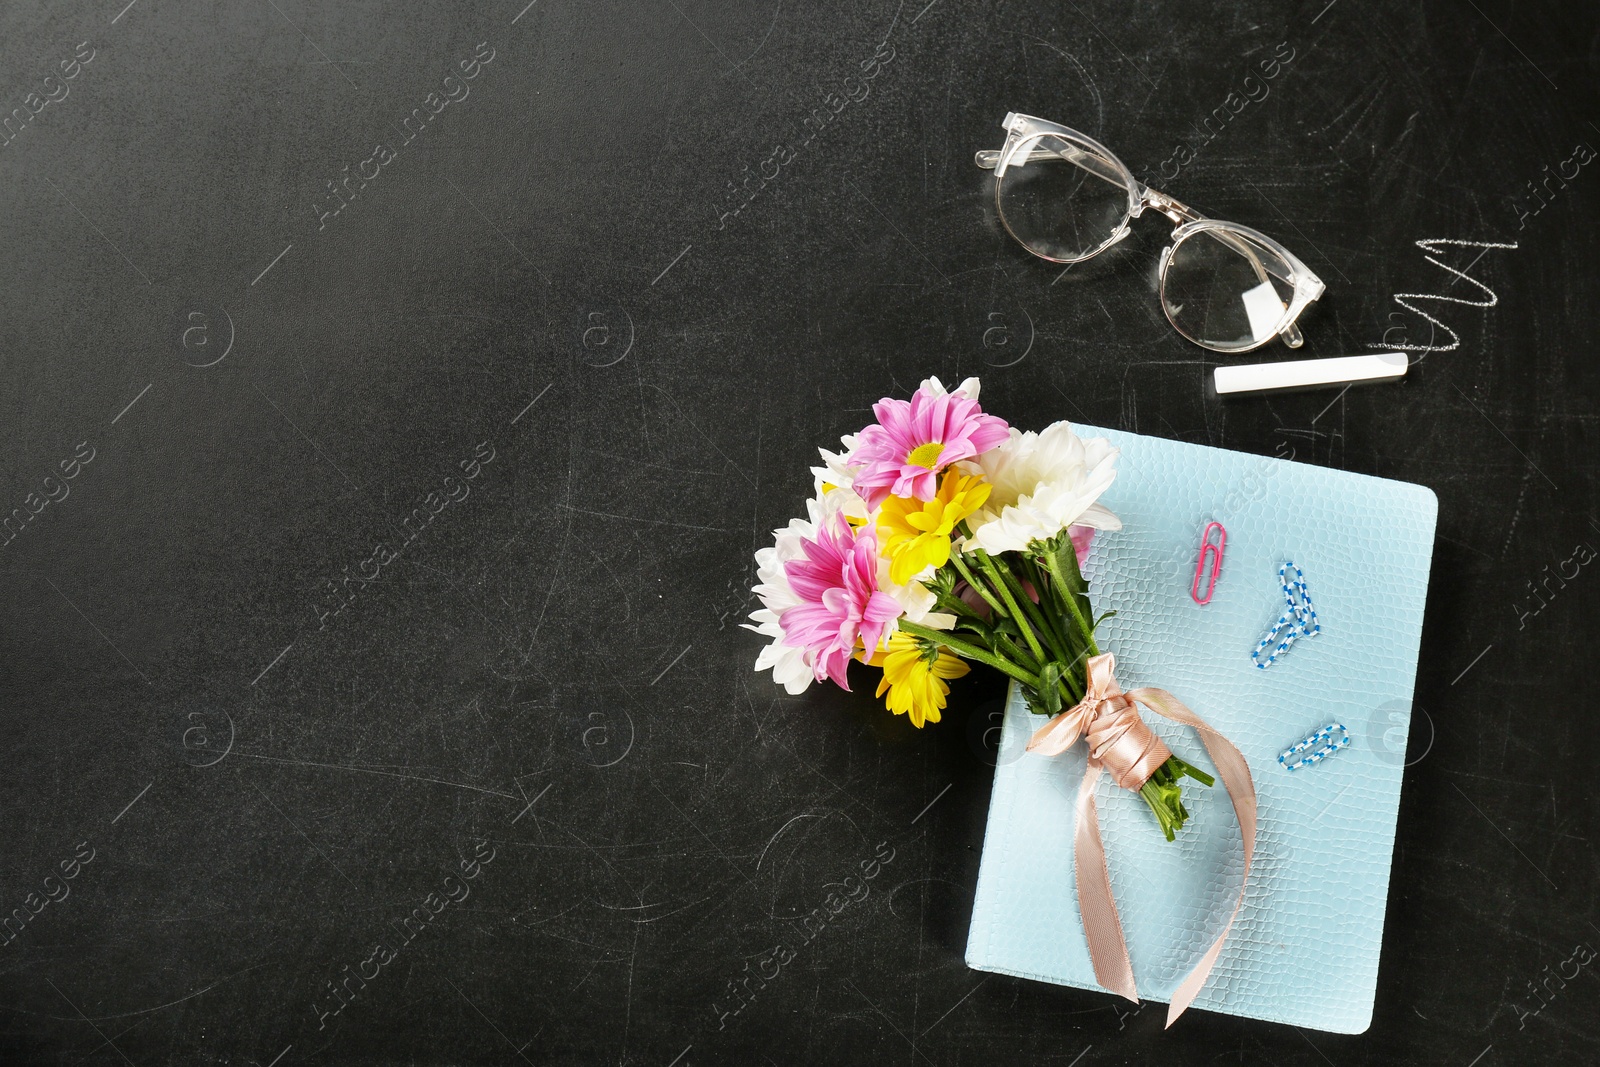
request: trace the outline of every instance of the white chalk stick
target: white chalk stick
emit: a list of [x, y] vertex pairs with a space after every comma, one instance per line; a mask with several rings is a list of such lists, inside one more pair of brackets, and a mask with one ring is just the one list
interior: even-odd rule
[[1409, 361], [1404, 353], [1393, 352], [1358, 356], [1309, 359], [1215, 368], [1214, 379], [1217, 392], [1221, 395], [1277, 390], [1310, 388], [1396, 380], [1406, 375]]

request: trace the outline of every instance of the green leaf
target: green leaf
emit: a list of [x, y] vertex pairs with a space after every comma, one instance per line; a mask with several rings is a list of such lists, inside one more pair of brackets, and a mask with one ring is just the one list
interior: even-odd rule
[[962, 617], [955, 629], [968, 631], [981, 638], [985, 646], [993, 647], [994, 629], [987, 623], [974, 618]]
[[1088, 595], [1088, 584], [1080, 570], [1075, 549], [1068, 533], [1064, 531], [1051, 542], [1051, 550], [1060, 573], [1076, 595], [1079, 609], [1085, 619], [1093, 619], [1093, 614]]

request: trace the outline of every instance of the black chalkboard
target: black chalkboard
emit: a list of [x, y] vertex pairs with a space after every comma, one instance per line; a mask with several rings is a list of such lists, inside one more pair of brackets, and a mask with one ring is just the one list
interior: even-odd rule
[[[0, 8], [0, 400], [3, 771], [0, 775], [0, 1058], [9, 1063], [325, 1064], [1330, 1063], [1584, 1063], [1600, 1038], [1600, 987], [1573, 947], [1600, 944], [1595, 898], [1594, 575], [1551, 579], [1581, 544], [1600, 545], [1595, 305], [1597, 21], [1593, 5], [1168, 2], [583, 2], [27, 1]], [[944, 724], [918, 732], [862, 691], [788, 695], [752, 670], [752, 554], [801, 504], [815, 450], [927, 375], [983, 375], [986, 402], [1021, 426], [1067, 418], [1404, 479], [1438, 491], [1439, 536], [1373, 1028], [1347, 1038], [1193, 1012], [1171, 1031], [1112, 997], [968, 971], [962, 957], [986, 811], [998, 680], [961, 681]], [[1206, 386], [1219, 357], [1182, 340], [1160, 315], [1153, 266], [1168, 230], [1150, 219], [1111, 252], [1066, 273], [1026, 254], [1001, 230], [973, 150], [998, 147], [1008, 110], [1055, 118], [1107, 142], [1138, 175], [1202, 211], [1271, 232], [1325, 278], [1329, 291], [1303, 320], [1307, 356], [1405, 346], [1418, 360], [1403, 385], [1219, 403]], [[845, 875], [872, 869], [871, 888], [807, 939], [798, 925]]]

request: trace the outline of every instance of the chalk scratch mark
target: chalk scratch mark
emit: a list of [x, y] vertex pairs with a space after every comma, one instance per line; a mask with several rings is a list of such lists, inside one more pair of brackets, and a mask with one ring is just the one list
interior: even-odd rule
[[553, 381], [545, 386], [511, 421], [511, 425], [515, 425], [518, 420], [532, 408], [553, 385]]
[[252, 287], [282, 259], [292, 247], [292, 242], [276, 257], [255, 277], [250, 284]]
[[1555, 89], [1559, 92], [1559, 88], [1555, 83], [1510, 37], [1493, 22], [1473, 0], [1468, 0], [1469, 4], [1518, 52], [1541, 77]]
[[82, 611], [75, 603], [62, 592], [48, 576], [40, 575], [69, 605], [108, 644], [146, 683], [150, 685], [150, 680], [143, 673]]
[[791, 825], [800, 820], [810, 818], [821, 818], [822, 816], [810, 813], [803, 813], [789, 819], [769, 840], [758, 859], [757, 870], [761, 868], [764, 858], [771, 846]]
[[1128, 56], [1115, 41], [1092, 20], [1075, 4], [1068, 0], [1068, 4], [1101, 36], [1106, 39], [1124, 60], [1154, 89], [1156, 84], [1144, 73], [1143, 69]]
[[663, 791], [652, 781], [652, 786], [656, 791], [673, 809], [712, 849], [719, 858], [743, 878], [752, 889], [757, 888], [754, 882], [679, 806]]
[[913, 825], [918, 821], [952, 788], [954, 783], [952, 782], [945, 787], [935, 798], [926, 805], [912, 821], [911, 825]]
[[649, 286], [653, 287], [669, 271], [677, 262], [683, 258], [692, 247], [692, 242], [670, 262], [652, 281]]
[[1480, 660], [1493, 647], [1492, 643], [1488, 645], [1463, 669], [1450, 684], [1453, 686]]
[[882, 1017], [895, 1032], [910, 1044], [913, 1051], [931, 1064], [934, 1062], [918, 1048], [914, 1040], [910, 1038], [873, 1002], [857, 987], [851, 979], [847, 977], [844, 982], [881, 1017]]
[[568, 511], [600, 517], [610, 518], [633, 522], [657, 525], [662, 525], [713, 532], [728, 533], [727, 529], [678, 522], [667, 520], [659, 520], [579, 508], [568, 504], [556, 505]]
[[1334, 269], [1347, 284], [1352, 284], [1349, 279], [1333, 260], [1324, 253], [1300, 228], [1293, 220], [1268, 199], [1254, 183], [1246, 180], [1246, 184], [1250, 186], [1264, 202], [1268, 203], [1276, 213], [1298, 233]]
[[1505, 839], [1518, 854], [1528, 862], [1553, 889], [1559, 889], [1556, 885], [1521, 849], [1509, 836], [1504, 833], [1494, 821], [1453, 782], [1451, 784], [1462, 797]]
[[513, 825], [529, 812], [537, 802], [553, 785], [553, 782], [547, 784], [538, 794], [533, 797], [519, 814], [510, 821]]
[[496, 232], [509, 247], [514, 251], [537, 273], [544, 279], [547, 285], [552, 284], [549, 275], [542, 270], [502, 231], [478, 208], [454, 182], [447, 178], [445, 180], [480, 218]]
[[290, 645], [285, 647], [251, 682], [249, 686], [253, 686], [280, 661], [293, 646], [294, 642], [291, 642]]
[[1350, 383], [1345, 386], [1334, 398], [1316, 416], [1312, 418], [1311, 423], [1314, 426], [1317, 421], [1329, 410], [1344, 397], [1354, 383]]
[[1482, 416], [1518, 454], [1558, 492], [1560, 491], [1558, 486], [1529, 458], [1471, 398], [1452, 383], [1452, 388], [1454, 388], [1470, 406]]
[[660, 386], [650, 383], [643, 383], [645, 387], [654, 390], [671, 402], [685, 422], [697, 433], [731, 466], [753, 487], [757, 487], [757, 483], [736, 463], [722, 450], [720, 446], [691, 419], [672, 395]]
[[517, 1052], [518, 1056], [532, 1067], [532, 1063], [514, 1043], [505, 1035], [503, 1031], [476, 1006], [453, 981], [446, 977], [446, 981], [468, 1005], [482, 1019]]
[[297, 760], [245, 753], [234, 753], [242, 758], [247, 758], [285, 765], [314, 767], [347, 771], [424, 782], [477, 792], [513, 800], [518, 799], [515, 795], [473, 785], [423, 776], [411, 775], [350, 765], [332, 764], [313, 761]]
[[112, 1040], [80, 1009], [59, 989], [51, 979], [47, 978], [47, 982], [73, 1009], [76, 1014], [101, 1036], [105, 1043], [111, 1046], [123, 1060], [133, 1067], [132, 1062]]
[[920, 1036], [924, 1036], [958, 1008], [983, 985], [987, 982], [992, 975], [981, 980], [948, 1010], [937, 1019], [928, 1027], [922, 1031]]
[[288, 817], [276, 803], [257, 785], [251, 783], [253, 787], [283, 820], [316, 851], [318, 855], [355, 889], [361, 889], [303, 830]]
[[349, 485], [365, 497], [365, 493], [322, 448], [301, 429], [259, 386], [252, 382], [252, 386], [297, 433], [321, 456], [333, 467]]
[[681, 652], [648, 684], [652, 687], [681, 660], [693, 646], [690, 644]]
[[773, 16], [765, 35], [753, 51], [737, 64], [734, 69], [742, 67], [752, 59], [763, 49], [770, 38], [778, 20], [783, 4], [783, 0], [778, 0]]
[[1332, 1067], [1336, 1067], [1333, 1063], [1310, 1039], [1299, 1027], [1295, 1027], [1296, 1031], [1317, 1054]]
[[111, 822], [113, 825], [144, 796], [153, 785], [153, 780], [131, 801], [122, 810]]
[[647, 917], [637, 918], [631, 920], [639, 925], [658, 921], [679, 913], [706, 901], [712, 899], [709, 895], [691, 902], [673, 910]]
[[110, 247], [123, 259], [125, 263], [143, 278], [148, 286], [153, 285], [151, 279], [130, 260], [88, 217], [50, 178], [45, 178], [46, 183], [61, 196], [100, 237]]
[[111, 424], [115, 425], [117, 421], [131, 409], [149, 390], [153, 386], [153, 382], [147, 385], [118, 415], [111, 420]]
[[926, 253], [917, 245], [886, 215], [851, 182], [846, 178], [844, 182], [870, 209], [882, 219], [944, 280], [945, 284], [952, 284], [950, 279]]
[[335, 70], [348, 85], [359, 93], [359, 89], [355, 84], [333, 60], [311, 39], [309, 35], [291, 20], [273, 0], [266, 0], [269, 4], [291, 28], [295, 30], [331, 68]]
[[[151, 1007], [128, 1012], [86, 1018], [92, 1022], [109, 1021], [143, 1015], [163, 1010], [199, 996], [241, 974], [266, 966], [266, 963], [259, 963], [218, 979], [205, 987], [176, 1000]], [[36, 1015], [49, 1019], [61, 1021], [71, 1021], [70, 1017], [50, 1015], [42, 1012], [35, 1012], [0, 1004], [0, 1010]], [[92, 1055], [95, 1050], [86, 1055]]]

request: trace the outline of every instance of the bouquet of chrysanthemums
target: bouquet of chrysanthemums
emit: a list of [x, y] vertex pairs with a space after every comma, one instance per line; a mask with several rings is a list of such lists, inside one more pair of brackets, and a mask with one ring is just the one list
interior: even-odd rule
[[755, 662], [794, 694], [825, 678], [848, 690], [847, 667], [853, 658], [883, 671], [877, 691], [894, 714], [907, 714], [916, 727], [941, 720], [950, 681], [969, 672], [968, 660], [988, 665], [1015, 679], [1033, 712], [1055, 717], [1029, 747], [1058, 753], [1086, 736], [1092, 759], [1104, 760], [1124, 787], [1141, 793], [1169, 841], [1187, 818], [1177, 782], [1185, 775], [1210, 786], [1214, 779], [1178, 758], [1147, 728], [1111, 674], [1111, 660], [1095, 643], [1096, 620], [1081, 569], [1096, 530], [1120, 530], [1120, 520], [1097, 500], [1113, 482], [1118, 451], [1105, 438], [1080, 439], [1064, 420], [1037, 432], [1022, 432], [981, 410], [976, 377], [951, 390], [929, 377], [909, 400], [885, 398], [874, 406], [876, 422], [842, 439], [843, 452], [823, 450], [806, 516], [775, 532], [775, 545], [757, 552], [760, 608], [748, 628], [772, 639]]

